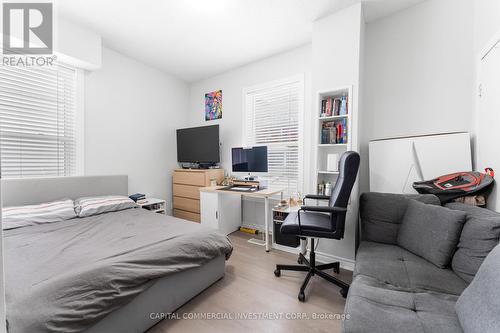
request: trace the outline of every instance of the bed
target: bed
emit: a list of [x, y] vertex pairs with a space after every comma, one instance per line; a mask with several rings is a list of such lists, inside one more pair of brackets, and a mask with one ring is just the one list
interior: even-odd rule
[[[38, 332], [51, 331], [74, 332], [143, 332], [224, 276], [225, 261], [231, 255], [232, 247], [227, 237], [198, 224], [136, 208], [70, 220], [9, 230], [4, 230], [4, 255], [8, 332]], [[2, 180], [4, 207], [46, 202], [66, 197], [71, 198], [112, 194], [127, 195], [127, 176], [97, 176], [93, 177], [71, 177], [44, 179]]]

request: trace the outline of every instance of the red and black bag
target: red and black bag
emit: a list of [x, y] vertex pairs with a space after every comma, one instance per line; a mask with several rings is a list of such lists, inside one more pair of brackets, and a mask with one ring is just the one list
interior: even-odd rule
[[475, 172], [460, 172], [441, 176], [432, 180], [417, 182], [413, 182], [413, 188], [421, 194], [433, 194], [439, 197], [440, 200], [443, 204], [457, 198], [462, 197], [481, 194], [489, 188], [493, 184], [494, 178], [494, 171], [490, 168], [486, 168], [485, 173]]

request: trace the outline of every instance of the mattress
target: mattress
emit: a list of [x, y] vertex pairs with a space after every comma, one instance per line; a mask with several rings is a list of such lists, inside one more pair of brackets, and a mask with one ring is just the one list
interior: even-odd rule
[[131, 209], [71, 220], [4, 231], [4, 254], [8, 332], [45, 332], [49, 331], [78, 332], [93, 326], [104, 317], [126, 305], [152, 285], [151, 281], [202, 266], [213, 259], [222, 256], [228, 259], [232, 251], [231, 243], [227, 237], [195, 223], [138, 209]]

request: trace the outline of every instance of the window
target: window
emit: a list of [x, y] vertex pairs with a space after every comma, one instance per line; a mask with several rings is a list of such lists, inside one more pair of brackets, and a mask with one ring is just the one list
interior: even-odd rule
[[271, 187], [284, 188], [286, 196], [301, 192], [302, 176], [302, 125], [304, 85], [302, 76], [277, 82], [268, 84], [258, 87], [247, 89], [244, 93], [246, 113], [246, 118], [244, 140], [246, 146], [268, 145], [268, 176]]
[[8, 178], [51, 176], [68, 176], [76, 174], [78, 168], [76, 114], [76, 92], [77, 70], [60, 64], [48, 67], [16, 67], [0, 66], [0, 151], [2, 176]]

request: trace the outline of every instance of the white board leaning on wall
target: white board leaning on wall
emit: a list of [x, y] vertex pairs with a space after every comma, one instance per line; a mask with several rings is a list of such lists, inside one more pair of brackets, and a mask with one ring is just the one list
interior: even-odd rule
[[458, 133], [452, 133], [384, 139], [370, 141], [369, 146], [370, 192], [401, 193], [407, 194], [417, 193], [412, 187], [413, 182], [432, 179], [439, 176], [455, 172], [472, 170], [471, 141], [469, 133], [462, 132]]

